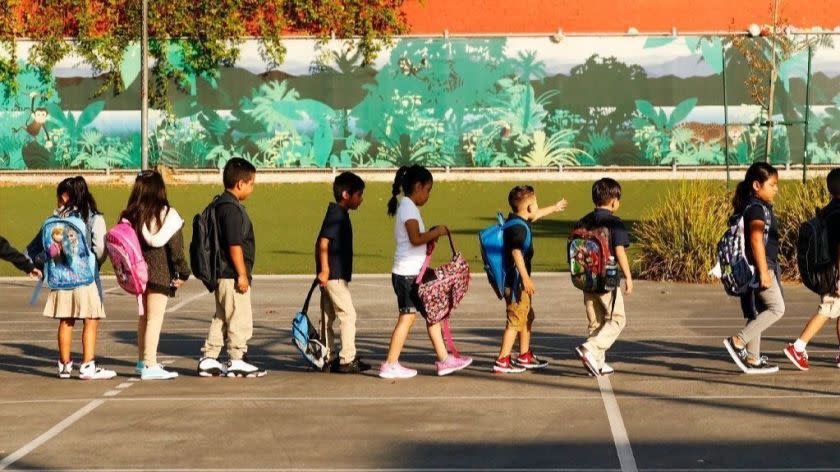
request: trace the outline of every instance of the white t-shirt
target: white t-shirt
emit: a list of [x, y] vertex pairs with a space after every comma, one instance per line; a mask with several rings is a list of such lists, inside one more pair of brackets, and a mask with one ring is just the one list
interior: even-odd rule
[[425, 227], [419, 209], [411, 199], [407, 197], [403, 197], [400, 202], [396, 213], [394, 233], [396, 244], [396, 250], [392, 269], [392, 273], [399, 275], [411, 276], [419, 274], [426, 257], [426, 245], [415, 246], [411, 244], [405, 224], [409, 220], [416, 220], [419, 225], [419, 229], [421, 233], [425, 232]]

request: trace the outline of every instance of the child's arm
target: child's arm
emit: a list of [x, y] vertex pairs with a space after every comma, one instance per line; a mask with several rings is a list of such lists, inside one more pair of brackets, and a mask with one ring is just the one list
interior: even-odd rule
[[534, 222], [544, 217], [556, 212], [560, 212], [564, 211], [567, 205], [567, 202], [564, 198], [553, 205], [548, 207], [538, 209], [531, 221]]
[[616, 246], [615, 251], [617, 260], [624, 276], [625, 282], [625, 294], [630, 295], [633, 290], [633, 283], [632, 276], [628, 259], [626, 252], [626, 248], [623, 246]]
[[236, 283], [236, 290], [243, 294], [248, 291], [250, 286], [244, 256], [243, 248], [239, 245], [229, 246], [229, 255], [238, 276]]
[[13, 264], [16, 268], [33, 276], [40, 275], [40, 271], [36, 269], [34, 264], [23, 254], [10, 245], [6, 239], [0, 236], [0, 258]]
[[325, 287], [329, 279], [330, 269], [329, 264], [328, 251], [330, 240], [324, 237], [319, 237], [317, 244], [317, 255], [320, 265], [320, 270], [317, 276], [320, 286]]
[[405, 223], [406, 228], [409, 239], [412, 245], [417, 246], [424, 246], [433, 241], [436, 241], [439, 237], [447, 235], [450, 232], [446, 226], [436, 226], [423, 233], [420, 232], [419, 227], [419, 222], [413, 219], [409, 219]]
[[[535, 292], [535, 287], [528, 273], [525, 263], [522, 251], [519, 249], [513, 249], [512, 254], [515, 266], [521, 278], [524, 291], [529, 295], [533, 295]], [[511, 288], [515, 290], [516, 286]]]
[[753, 220], [750, 224], [749, 228], [750, 232], [750, 239], [756, 267], [759, 272], [760, 280], [760, 288], [765, 289], [770, 288], [771, 284], [766, 257], [764, 237], [764, 221], [758, 220]]

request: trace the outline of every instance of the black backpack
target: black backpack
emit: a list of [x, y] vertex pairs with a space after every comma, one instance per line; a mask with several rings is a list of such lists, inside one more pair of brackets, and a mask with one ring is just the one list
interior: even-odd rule
[[218, 285], [218, 275], [220, 271], [220, 259], [218, 230], [216, 214], [216, 206], [220, 196], [216, 196], [210, 204], [199, 214], [195, 215], [193, 222], [193, 232], [189, 250], [190, 254], [190, 264], [193, 275], [204, 284], [207, 289], [211, 292], [215, 291]]
[[837, 214], [837, 210], [829, 213], [817, 209], [815, 217], [801, 224], [798, 234], [797, 243], [797, 262], [801, 279], [804, 285], [812, 291], [820, 295], [832, 293], [837, 289], [838, 273], [836, 247], [831, 247], [828, 235], [828, 217]]

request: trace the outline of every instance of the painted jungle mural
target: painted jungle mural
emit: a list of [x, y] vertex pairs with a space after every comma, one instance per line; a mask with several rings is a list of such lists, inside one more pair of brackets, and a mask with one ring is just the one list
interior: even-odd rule
[[[361, 58], [341, 42], [321, 44], [311, 40], [287, 40], [287, 62], [271, 70], [260, 58], [256, 44], [246, 43], [236, 64], [214, 76], [192, 75], [185, 69], [183, 87], [170, 89], [170, 110], [152, 110], [150, 144], [152, 162], [180, 168], [221, 167], [231, 156], [242, 156], [262, 168], [307, 167], [387, 167], [413, 163], [435, 166], [493, 167], [623, 165], [659, 166], [745, 164], [764, 157], [767, 119], [744, 87], [749, 71], [738, 51], [727, 46], [725, 38], [710, 36], [675, 37], [569, 37], [557, 44], [546, 38], [404, 38], [382, 54], [372, 67], [360, 67]], [[135, 44], [126, 51], [122, 69], [125, 92], [97, 94], [101, 81], [91, 70], [68, 59], [47, 75], [26, 63], [27, 43], [20, 43], [21, 70], [14, 93], [0, 84], [0, 169], [77, 168], [136, 168], [140, 166], [139, 49]], [[840, 47], [816, 48], [811, 61], [809, 130], [800, 124], [774, 128], [770, 158], [776, 164], [803, 162], [807, 140], [807, 163], [840, 163]], [[808, 55], [803, 51], [780, 65], [774, 121], [798, 122], [804, 119]], [[175, 46], [168, 51], [171, 62], [178, 68], [180, 51]], [[729, 127], [724, 127], [724, 73]]]

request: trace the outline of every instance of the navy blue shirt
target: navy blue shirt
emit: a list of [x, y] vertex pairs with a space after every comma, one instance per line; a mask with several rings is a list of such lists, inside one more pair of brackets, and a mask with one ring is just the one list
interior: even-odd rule
[[743, 212], [745, 240], [745, 248], [747, 252], [748, 261], [754, 265], [755, 263], [749, 229], [752, 221], [758, 221], [765, 222], [765, 208], [769, 214], [771, 223], [769, 229], [765, 246], [766, 260], [771, 269], [776, 267], [780, 246], [778, 223], [772, 205], [756, 198], [751, 198], [748, 204], [748, 208]]
[[350, 282], [352, 277], [353, 261], [353, 237], [351, 221], [348, 210], [333, 202], [328, 207], [316, 243], [316, 272], [320, 272], [320, 258], [317, 251], [318, 239], [325, 238], [329, 240], [328, 251], [328, 260], [330, 272], [329, 280], [343, 280]]
[[218, 228], [219, 244], [223, 257], [218, 278], [223, 279], [236, 279], [238, 275], [230, 257], [229, 247], [238, 245], [242, 248], [247, 274], [249, 281], [252, 277], [256, 247], [253, 226], [245, 208], [237, 198], [230, 191], [225, 191], [220, 197], [216, 205], [216, 213]]
[[596, 208], [577, 222], [574, 229], [585, 228], [589, 229], [603, 227], [609, 231], [610, 239], [610, 253], [614, 255], [616, 247], [621, 246], [626, 248], [630, 246], [630, 238], [622, 220], [607, 209], [601, 208]]
[[526, 239], [531, 227], [530, 223], [519, 216], [513, 214], [509, 214], [507, 221], [515, 219], [523, 221], [528, 228], [520, 224], [515, 224], [510, 226], [505, 229], [503, 234], [505, 251], [504, 250], [505, 263], [505, 267], [510, 269], [506, 273], [505, 287], [518, 289], [520, 287], [513, 287], [514, 281], [518, 274], [513, 260], [512, 251], [519, 248], [523, 253], [523, 257], [528, 274], [531, 275], [532, 261], [534, 255], [533, 242], [533, 236], [529, 247], [525, 248]]

